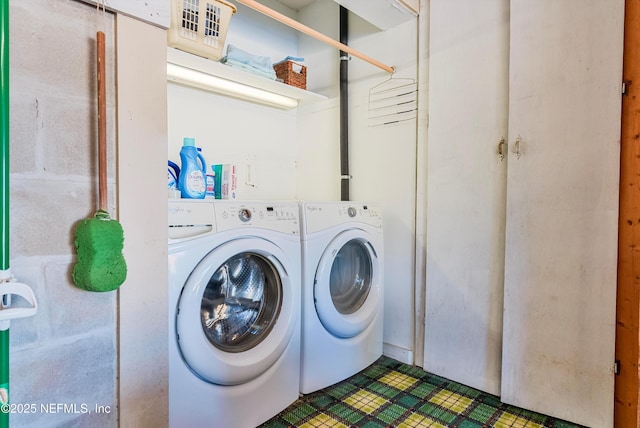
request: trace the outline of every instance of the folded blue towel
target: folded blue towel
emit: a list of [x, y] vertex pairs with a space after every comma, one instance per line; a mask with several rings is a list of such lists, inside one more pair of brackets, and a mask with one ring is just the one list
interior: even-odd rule
[[272, 69], [268, 71], [262, 70], [238, 61], [231, 59], [227, 59], [223, 62], [229, 66], [247, 71], [252, 73], [258, 75], [265, 77], [272, 80], [276, 80], [276, 75], [274, 70]]
[[301, 64], [304, 64], [304, 58], [302, 57], [298, 57], [288, 56], [282, 60], [277, 62], [278, 63], [273, 64], [274, 66], [281, 63], [288, 61], [290, 61]]
[[261, 75], [275, 79], [275, 73], [272, 67], [271, 58], [266, 56], [260, 56], [251, 54], [235, 46], [230, 44], [227, 49], [227, 54], [221, 61], [221, 62], [251, 71]]

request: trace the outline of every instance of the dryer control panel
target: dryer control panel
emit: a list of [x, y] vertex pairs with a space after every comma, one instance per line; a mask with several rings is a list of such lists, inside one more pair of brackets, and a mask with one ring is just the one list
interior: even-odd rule
[[306, 230], [306, 234], [324, 230], [339, 225], [349, 223], [362, 223], [377, 228], [382, 228], [382, 217], [379, 205], [359, 202], [305, 202], [302, 206], [302, 213]]
[[298, 207], [295, 202], [279, 202], [245, 201], [241, 202], [235, 201], [215, 201], [215, 213], [217, 229], [219, 231], [245, 227], [252, 227], [265, 229], [298, 236], [300, 232], [299, 228]]

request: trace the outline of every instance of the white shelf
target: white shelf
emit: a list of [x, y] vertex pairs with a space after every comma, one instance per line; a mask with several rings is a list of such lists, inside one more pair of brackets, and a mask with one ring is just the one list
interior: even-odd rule
[[225, 65], [219, 62], [200, 57], [174, 48], [167, 48], [167, 63], [178, 65], [185, 67], [207, 74], [248, 86], [257, 88], [280, 95], [298, 100], [300, 104], [304, 104], [328, 99], [328, 97], [292, 86], [273, 80]]

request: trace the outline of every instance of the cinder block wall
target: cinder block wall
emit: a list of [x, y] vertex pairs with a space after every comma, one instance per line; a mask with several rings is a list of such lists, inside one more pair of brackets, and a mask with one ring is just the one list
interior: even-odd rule
[[[72, 0], [10, 0], [10, 15], [11, 219], [11, 268], [14, 276], [34, 289], [39, 305], [38, 313], [32, 318], [17, 320], [11, 324], [11, 403], [29, 405], [29, 412], [10, 415], [11, 427], [108, 427], [117, 425], [117, 405], [116, 293], [91, 293], [75, 288], [70, 276], [75, 256], [73, 241], [76, 222], [95, 213], [97, 198], [97, 106], [95, 67], [96, 60], [95, 35], [98, 28], [107, 34], [107, 86], [110, 211], [114, 213], [115, 166], [115, 108], [114, 17], [109, 14], [104, 15], [86, 4]], [[95, 413], [96, 406], [102, 406], [103, 413]]]

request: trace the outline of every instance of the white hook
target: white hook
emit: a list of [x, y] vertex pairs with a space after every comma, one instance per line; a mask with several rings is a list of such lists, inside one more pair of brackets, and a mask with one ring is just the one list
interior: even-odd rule
[[[9, 324], [11, 320], [21, 318], [33, 316], [37, 311], [37, 301], [32, 289], [26, 284], [15, 282], [0, 283], [0, 331], [1, 330], [5, 330], [9, 328]], [[29, 307], [9, 307], [1, 303], [5, 301], [5, 297], [10, 295], [17, 295], [25, 299], [31, 306]]]

